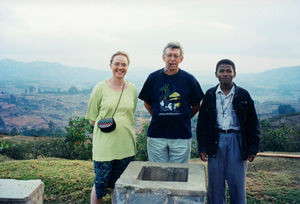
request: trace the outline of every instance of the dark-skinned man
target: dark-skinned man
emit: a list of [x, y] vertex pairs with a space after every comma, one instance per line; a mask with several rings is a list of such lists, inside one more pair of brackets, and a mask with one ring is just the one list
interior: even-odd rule
[[260, 138], [260, 134], [258, 121], [253, 101], [247, 91], [232, 82], [236, 74], [235, 64], [230, 60], [224, 59], [217, 62], [215, 74], [219, 81], [218, 85], [208, 90], [205, 94], [198, 118], [197, 129], [197, 133], [198, 147], [201, 160], [208, 161], [208, 185], [207, 198], [208, 204], [219, 204], [226, 203], [225, 194], [225, 181], [228, 184], [231, 204], [242, 204], [246, 203], [246, 181], [247, 161], [252, 162], [257, 154]]

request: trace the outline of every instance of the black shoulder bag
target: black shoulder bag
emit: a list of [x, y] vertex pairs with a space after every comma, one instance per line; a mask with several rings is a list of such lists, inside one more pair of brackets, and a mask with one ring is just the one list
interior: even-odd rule
[[122, 92], [121, 92], [117, 106], [111, 118], [106, 118], [99, 120], [97, 125], [103, 133], [104, 132], [109, 132], [113, 131], [116, 127], [116, 124], [113, 118], [114, 115], [119, 105], [120, 100], [125, 86], [125, 82], [123, 85]]

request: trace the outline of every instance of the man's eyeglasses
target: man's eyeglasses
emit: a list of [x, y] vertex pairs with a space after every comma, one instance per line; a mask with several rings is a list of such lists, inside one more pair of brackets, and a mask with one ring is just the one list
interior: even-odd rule
[[115, 66], [120, 66], [124, 68], [128, 66], [126, 63], [122, 63], [116, 62], [112, 64]]
[[172, 58], [177, 59], [181, 57], [180, 55], [175, 55], [177, 54], [171, 55], [173, 54], [167, 54], [166, 56], [167, 58], [171, 58], [174, 57]]

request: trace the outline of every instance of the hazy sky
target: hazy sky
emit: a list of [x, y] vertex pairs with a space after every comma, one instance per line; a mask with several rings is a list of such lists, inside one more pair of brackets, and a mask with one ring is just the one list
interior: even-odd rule
[[131, 69], [156, 69], [164, 66], [161, 57], [163, 47], [170, 41], [178, 41], [184, 46], [185, 57], [181, 67], [192, 72], [212, 72], [217, 61], [222, 58], [230, 58], [236, 63], [238, 72], [246, 73], [253, 72], [259, 72], [278, 67], [300, 65], [300, 0], [241, 0], [237, 1], [167, 0], [153, 0], [149, 1], [137, 0], [99, 0], [95, 1], [55, 0], [0, 0], [0, 59], [7, 58], [26, 62], [37, 61], [59, 62], [71, 66], [81, 66], [102, 69], [108, 69], [110, 56], [117, 50], [123, 50], [128, 52], [131, 58]]

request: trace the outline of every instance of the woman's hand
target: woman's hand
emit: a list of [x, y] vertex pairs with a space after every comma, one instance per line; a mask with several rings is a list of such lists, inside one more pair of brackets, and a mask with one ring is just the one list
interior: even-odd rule
[[95, 121], [90, 120], [90, 124], [94, 126], [95, 125]]

